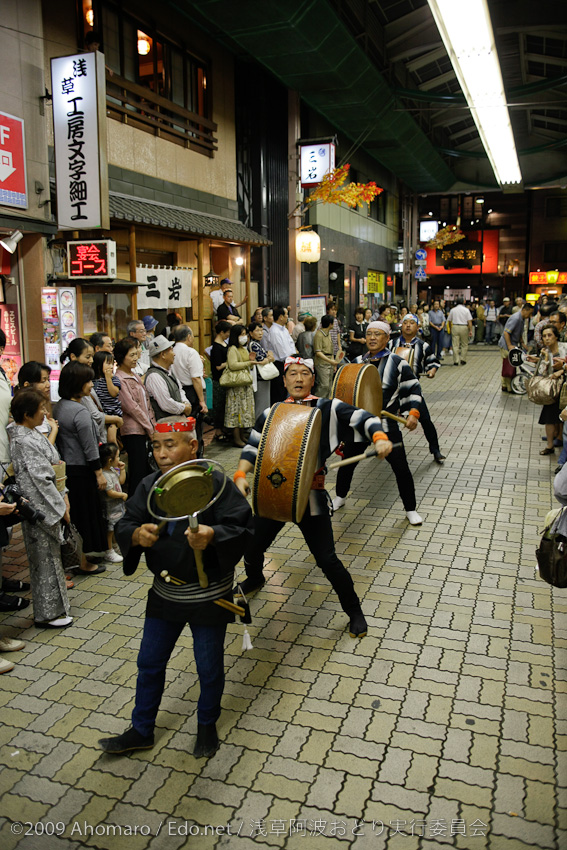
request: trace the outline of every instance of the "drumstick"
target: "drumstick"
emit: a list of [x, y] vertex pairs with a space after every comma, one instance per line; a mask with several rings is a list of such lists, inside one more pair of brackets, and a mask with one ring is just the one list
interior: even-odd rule
[[388, 418], [397, 422], [407, 427], [407, 420], [403, 417], [395, 415], [384, 410], [382, 410], [380, 416]]
[[214, 604], [216, 604], [240, 616], [244, 616], [246, 612], [244, 608], [243, 608], [222, 598], [220, 599], [214, 600]]
[[349, 458], [345, 458], [332, 464], [329, 464], [327, 468], [330, 470], [344, 466], [360, 462], [362, 460], [375, 456], [375, 452], [374, 447], [369, 447], [365, 452], [356, 456]]
[[[203, 560], [203, 555], [201, 550], [193, 550], [198, 575], [199, 583], [202, 588], [208, 587], [208, 578], [204, 569]], [[197, 517], [191, 515], [189, 523], [192, 530], [196, 530], [198, 528], [199, 524]], [[158, 524], [157, 531], [158, 535], [167, 525], [170, 520], [164, 520]]]

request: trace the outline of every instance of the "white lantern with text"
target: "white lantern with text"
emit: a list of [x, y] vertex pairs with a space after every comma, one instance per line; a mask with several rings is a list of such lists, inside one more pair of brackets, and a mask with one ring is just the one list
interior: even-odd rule
[[296, 237], [296, 257], [299, 262], [314, 263], [319, 261], [321, 254], [321, 243], [319, 235], [314, 231], [311, 230], [307, 231], [300, 231]]

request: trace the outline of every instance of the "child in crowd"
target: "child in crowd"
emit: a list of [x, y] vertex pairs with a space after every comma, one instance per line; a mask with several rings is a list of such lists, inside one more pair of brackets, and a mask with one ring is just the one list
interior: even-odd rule
[[107, 527], [108, 550], [104, 559], [113, 563], [121, 563], [124, 559], [113, 549], [114, 537], [114, 527], [124, 514], [125, 510], [124, 502], [129, 498], [126, 493], [121, 490], [124, 483], [126, 474], [125, 465], [119, 458], [119, 449], [116, 443], [109, 442], [101, 445], [99, 450], [102, 467], [102, 472], [107, 482], [107, 488], [103, 494]]
[[[99, 351], [94, 354], [92, 366], [95, 373], [95, 379], [93, 387], [99, 400], [105, 415], [122, 417], [122, 411], [119, 396], [121, 385], [120, 379], [114, 375], [114, 358], [112, 353], [105, 351]], [[113, 424], [107, 426], [108, 443], [115, 443], [117, 438], [117, 426]]]

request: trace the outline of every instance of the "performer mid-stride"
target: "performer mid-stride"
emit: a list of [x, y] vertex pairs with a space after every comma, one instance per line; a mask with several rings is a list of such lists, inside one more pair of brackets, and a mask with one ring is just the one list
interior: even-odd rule
[[[392, 451], [392, 445], [382, 427], [380, 419], [367, 412], [337, 400], [319, 398], [311, 394], [315, 379], [313, 360], [289, 356], [285, 362], [283, 378], [288, 395], [286, 403], [301, 404], [318, 408], [322, 415], [322, 428], [318, 462], [318, 471], [315, 475], [306, 512], [298, 525], [317, 564], [332, 585], [349, 620], [349, 632], [352, 637], [363, 637], [367, 632], [367, 624], [350, 575], [336, 554], [330, 512], [330, 498], [324, 487], [325, 461], [344, 439], [358, 440], [358, 445], [373, 441], [377, 457], [384, 458]], [[244, 557], [247, 579], [240, 584], [245, 595], [262, 587], [265, 582], [263, 574], [264, 554], [284, 526], [283, 522], [254, 516], [254, 535], [247, 545]], [[270, 411], [266, 410], [258, 419], [242, 452], [238, 469], [234, 477], [236, 485], [245, 496], [251, 491], [245, 477], [254, 469], [263, 426]]]
[[[161, 472], [145, 476], [126, 505], [126, 513], [116, 527], [116, 537], [124, 557], [124, 574], [134, 574], [142, 555], [155, 578], [148, 594], [143, 635], [138, 658], [138, 675], [131, 727], [120, 735], [98, 741], [104, 751], [115, 755], [153, 747], [155, 722], [164, 689], [167, 663], [186, 624], [190, 627], [193, 637], [193, 649], [200, 685], [200, 694], [197, 706], [197, 738], [193, 754], [196, 758], [212, 756], [219, 744], [215, 725], [221, 711], [221, 699], [224, 687], [224, 642], [227, 623], [234, 621], [234, 614], [217, 604], [216, 600], [231, 602], [235, 566], [242, 555], [251, 527], [251, 508], [230, 480], [215, 504], [199, 513], [199, 527], [192, 531], [187, 520], [169, 523], [162, 533], [148, 509], [148, 498], [157, 479], [177, 465], [196, 458], [198, 447], [194, 418], [168, 417], [157, 422], [152, 439], [153, 454]], [[203, 589], [198, 579], [194, 550], [201, 550], [208, 586]], [[213, 473], [215, 494], [223, 484], [219, 473]]]
[[[369, 324], [366, 331], [366, 343], [368, 350], [365, 355], [356, 358], [355, 363], [372, 363], [378, 370], [381, 378], [383, 397], [383, 409], [393, 414], [407, 414], [406, 420], [408, 430], [415, 430], [419, 420], [422, 401], [421, 387], [407, 361], [387, 349], [390, 332], [389, 323], [376, 321]], [[384, 429], [393, 442], [393, 450], [387, 459], [394, 472], [398, 488], [408, 520], [411, 525], [422, 525], [422, 519], [416, 509], [416, 498], [414, 482], [408, 463], [399, 426], [396, 422], [384, 417], [383, 421]], [[356, 465], [352, 464], [338, 469], [336, 488], [336, 496], [333, 502], [333, 509], [337, 510], [344, 506]], [[360, 453], [360, 446], [350, 443], [345, 444], [344, 458], [353, 457]]]

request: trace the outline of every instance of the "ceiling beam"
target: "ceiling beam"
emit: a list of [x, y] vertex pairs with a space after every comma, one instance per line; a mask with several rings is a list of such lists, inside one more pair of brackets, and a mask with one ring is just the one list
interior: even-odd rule
[[525, 53], [524, 56], [527, 61], [532, 61], [541, 63], [554, 65], [561, 66], [567, 66], [567, 57], [556, 57], [545, 54], [529, 53]]
[[446, 56], [447, 55], [444, 45], [428, 52], [417, 58], [406, 63], [406, 69], [411, 73], [415, 72], [428, 65]]
[[429, 91], [451, 80], [455, 79], [456, 75], [453, 69], [438, 76], [420, 84], [418, 88], [422, 91]]

